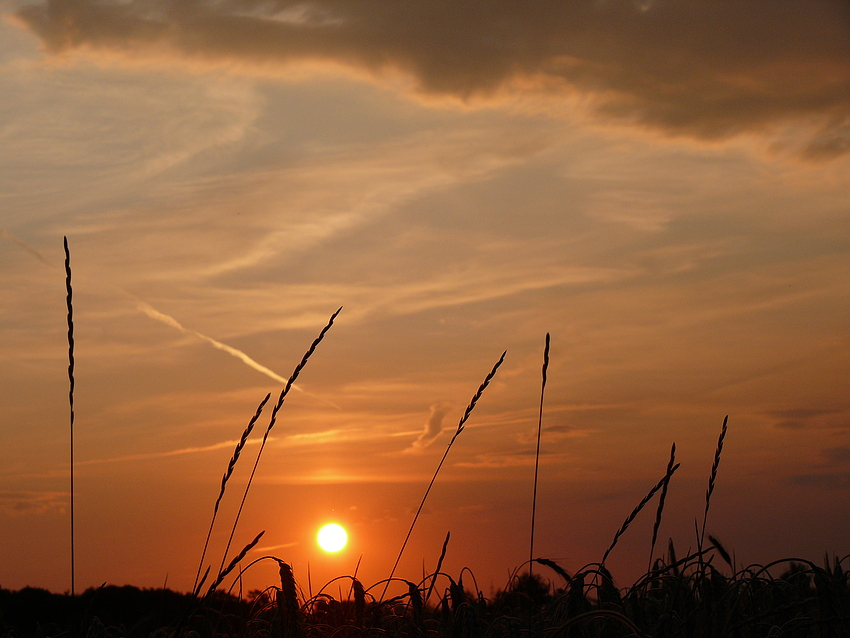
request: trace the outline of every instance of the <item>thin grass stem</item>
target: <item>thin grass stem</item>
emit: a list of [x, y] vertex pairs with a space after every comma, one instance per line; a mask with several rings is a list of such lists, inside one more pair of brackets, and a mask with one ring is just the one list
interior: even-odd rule
[[673, 467], [675, 463], [675, 453], [676, 447], [675, 442], [672, 445], [664, 482], [659, 499], [653, 530], [650, 553], [649, 557], [648, 572], [651, 570], [654, 551], [661, 522], [664, 506], [669, 485], [669, 478]]
[[457, 427], [431, 479], [414, 517], [381, 595], [380, 600], [383, 600], [390, 582], [391, 582], [413, 530], [427, 498], [444, 463], [452, 446], [459, 435], [463, 431], [465, 423], [468, 419], [477, 402], [503, 362], [506, 355], [505, 351], [482, 383], [472, 398], [459, 422]]
[[677, 464], [668, 470], [664, 477], [652, 488], [626, 519], [621, 527], [616, 533], [610, 546], [606, 551], [599, 566], [604, 567], [607, 557], [616, 545], [619, 539], [640, 512], [651, 499], [665, 484], [681, 465]]
[[728, 418], [728, 414], [724, 419], [716, 448], [708, 485], [706, 492], [704, 516], [697, 549], [701, 552], [704, 542], [707, 520], [712, 494], [715, 488], [717, 475], [723, 446], [724, 440], [727, 432]]
[[435, 571], [432, 578], [423, 603], [426, 607], [435, 586], [438, 577], [445, 557], [447, 552], [447, 548], [450, 538], [450, 530], [447, 534], [442, 547], [440, 556], [437, 563]]
[[532, 575], [534, 560], [533, 554], [535, 530], [536, 508], [537, 500], [538, 480], [540, 449], [542, 429], [542, 419], [545, 389], [549, 362], [550, 335], [548, 332], [545, 338], [544, 359], [542, 369], [542, 377], [538, 419], [537, 443], [535, 459], [535, 464], [531, 521], [529, 557], [529, 575]]
[[65, 258], [66, 288], [66, 295], [69, 357], [68, 373], [69, 381], [70, 433], [70, 543], [71, 579], [71, 595], [75, 596], [75, 499], [74, 468], [75, 464], [74, 457], [74, 434], [75, 416], [74, 401], [75, 381], [74, 334], [73, 311], [72, 276], [70, 261], [70, 255], [67, 237], [63, 238]]
[[206, 595], [208, 598], [223, 581], [236, 567], [245, 557], [252, 548], [257, 544], [264, 534], [265, 530], [259, 533], [251, 542], [247, 544], [233, 560], [229, 563], [227, 567], [222, 569], [214, 582], [210, 586]]

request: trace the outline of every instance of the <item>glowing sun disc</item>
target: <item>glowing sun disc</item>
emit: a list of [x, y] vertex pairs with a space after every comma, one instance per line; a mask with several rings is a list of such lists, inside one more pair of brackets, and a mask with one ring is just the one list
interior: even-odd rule
[[336, 552], [342, 549], [347, 544], [347, 534], [344, 528], [337, 524], [328, 524], [320, 529], [318, 535], [318, 543], [322, 549], [328, 552]]

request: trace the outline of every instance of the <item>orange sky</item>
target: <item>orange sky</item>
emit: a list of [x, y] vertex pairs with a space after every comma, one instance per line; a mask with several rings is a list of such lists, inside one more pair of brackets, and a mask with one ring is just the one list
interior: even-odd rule
[[[722, 2], [671, 0], [588, 0], [574, 3], [221, 0], [0, 1], [0, 308], [0, 586], [69, 590], [67, 357], [62, 236], [72, 250], [76, 327], [77, 589], [109, 583], [190, 589], [223, 471], [243, 429], [266, 392], [274, 396], [335, 308], [345, 307], [290, 394], [264, 451], [236, 538], [237, 549], [266, 530], [251, 559], [270, 553], [291, 563], [300, 586], [313, 589], [356, 568], [367, 585], [387, 576], [424, 491], [465, 406], [504, 349], [508, 356], [454, 445], [412, 537], [397, 574], [414, 581], [434, 568], [446, 532], [452, 531], [444, 571], [472, 570], [486, 595], [527, 558], [537, 412], [544, 334], [553, 335], [542, 442], [535, 554], [556, 560], [570, 572], [601, 557], [625, 517], [664, 473], [672, 441], [682, 464], [671, 485], [659, 546], [692, 547], [720, 426], [726, 413], [730, 423], [708, 526], [745, 563], [850, 552], [850, 363], [850, 6], [837, 0]], [[624, 535], [608, 564], [624, 586], [646, 568], [654, 503]], [[231, 480], [211, 547], [216, 565], [268, 416], [266, 411]], [[320, 524], [332, 520], [348, 526], [351, 545], [337, 557], [322, 555], [313, 538]], [[245, 576], [248, 589], [275, 584], [276, 568], [262, 563]]]

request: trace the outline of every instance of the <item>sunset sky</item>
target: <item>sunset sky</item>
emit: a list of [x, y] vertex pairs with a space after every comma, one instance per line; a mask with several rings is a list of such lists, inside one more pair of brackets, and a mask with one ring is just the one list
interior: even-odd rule
[[[744, 563], [850, 553], [850, 4], [843, 0], [597, 0], [518, 2], [503, 0], [0, 0], [0, 587], [70, 590], [68, 388], [63, 235], [71, 249], [76, 333], [76, 588], [113, 584], [191, 589], [221, 479], [238, 439], [266, 392], [274, 396], [333, 312], [344, 307], [288, 397], [263, 453], [228, 560], [261, 530], [266, 533], [248, 559], [270, 554], [289, 562], [304, 592], [356, 571], [367, 586], [388, 576], [417, 506], [469, 400], [505, 349], [508, 354], [445, 461], [396, 574], [415, 582], [434, 569], [447, 531], [452, 533], [443, 569], [455, 578], [468, 566], [487, 595], [527, 560], [544, 335], [551, 333], [551, 359], [543, 419], [535, 555], [557, 560], [569, 572], [600, 559], [626, 516], [664, 473], [673, 441], [681, 467], [671, 483], [656, 556], [672, 538], [680, 555], [695, 545], [694, 518], [702, 520], [707, 482], [723, 417], [730, 420], [707, 527]], [[628, 585], [648, 566], [654, 502], [625, 534], [607, 562], [619, 584]], [[264, 411], [226, 492], [209, 552], [215, 570], [269, 415]], [[350, 545], [336, 556], [318, 549], [314, 535], [325, 521], [347, 527]], [[277, 567], [267, 560], [246, 572], [244, 590], [274, 585]]]

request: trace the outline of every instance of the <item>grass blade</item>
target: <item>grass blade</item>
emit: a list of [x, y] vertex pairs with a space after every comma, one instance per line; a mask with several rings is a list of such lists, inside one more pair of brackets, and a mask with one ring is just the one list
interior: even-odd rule
[[529, 573], [531, 576], [534, 562], [533, 554], [536, 510], [539, 466], [540, 445], [542, 430], [542, 419], [545, 389], [549, 362], [550, 336], [548, 332], [545, 337], [544, 358], [542, 370], [542, 378], [538, 420], [537, 443], [535, 461], [531, 523], [529, 555]]
[[661, 492], [655, 520], [653, 530], [649, 560], [648, 573], [651, 569], [653, 556], [663, 511], [669, 484], [669, 478], [675, 462], [675, 454], [676, 446], [674, 441], [671, 448], [671, 453], [666, 472], [665, 479]]
[[227, 567], [220, 571], [215, 581], [211, 584], [207, 593], [207, 596], [211, 595], [226, 577], [245, 557], [250, 550], [257, 544], [266, 531], [261, 531], [251, 542], [246, 545], [236, 557], [229, 563]]
[[698, 549], [701, 554], [705, 536], [707, 518], [712, 494], [715, 488], [717, 475], [723, 446], [724, 440], [727, 432], [728, 414], [724, 419], [718, 441], [712, 466], [707, 489], [703, 523], [698, 545]]
[[440, 556], [438, 560], [437, 565], [427, 592], [424, 602], [426, 607], [435, 586], [438, 577], [447, 551], [447, 547], [450, 539], [450, 530], [447, 534], [442, 547]]

